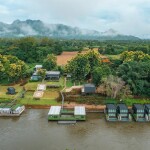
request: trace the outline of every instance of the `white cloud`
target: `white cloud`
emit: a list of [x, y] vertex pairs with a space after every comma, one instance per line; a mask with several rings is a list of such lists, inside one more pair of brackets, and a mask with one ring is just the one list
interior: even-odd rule
[[133, 34], [135, 35], [150, 34], [150, 25], [149, 27], [150, 19], [150, 0], [92, 0], [27, 0], [23, 1], [19, 0], [0, 0], [0, 15], [1, 21], [7, 22], [11, 22], [16, 19], [22, 19], [20, 20], [31, 19], [39, 19], [47, 23], [61, 23], [73, 26], [78, 26], [84, 28], [95, 29], [101, 31], [106, 30], [110, 28], [113, 28], [124, 34]]

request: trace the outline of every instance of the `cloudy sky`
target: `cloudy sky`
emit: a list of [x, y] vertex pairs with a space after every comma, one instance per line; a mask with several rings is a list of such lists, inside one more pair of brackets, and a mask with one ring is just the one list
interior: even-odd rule
[[23, 20], [30, 19], [39, 19], [46, 23], [60, 23], [72, 26], [75, 26], [88, 29], [94, 29], [100, 31], [104, 31], [112, 28], [118, 31], [119, 33], [137, 35], [150, 35], [150, 0], [0, 0], [0, 22], [11, 23], [17, 19]]

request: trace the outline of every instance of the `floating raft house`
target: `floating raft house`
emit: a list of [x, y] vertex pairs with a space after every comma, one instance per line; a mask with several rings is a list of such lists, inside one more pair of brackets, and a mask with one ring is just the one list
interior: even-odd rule
[[118, 121], [131, 121], [132, 119], [131, 114], [130, 114], [127, 106], [125, 105], [127, 104], [117, 104], [117, 115]]
[[115, 104], [106, 104], [105, 115], [106, 113], [106, 120], [109, 121], [118, 121], [117, 114], [117, 108]]
[[48, 120], [51, 121], [85, 121], [86, 119], [86, 114], [85, 107], [83, 106], [75, 106], [74, 110], [65, 110], [67, 109], [62, 110], [61, 107], [62, 106], [51, 106], [51, 107], [48, 114]]
[[0, 106], [0, 116], [20, 116], [23, 112], [25, 110], [25, 106], [23, 105], [8, 103], [9, 104], [3, 103], [1, 103]]
[[145, 113], [145, 109], [144, 105], [140, 104], [133, 104], [132, 109], [132, 113], [133, 117], [135, 120], [135, 121], [139, 122], [143, 122], [147, 121], [146, 114]]
[[144, 105], [145, 107], [145, 112], [146, 120], [149, 121], [150, 121], [150, 104], [146, 104]]

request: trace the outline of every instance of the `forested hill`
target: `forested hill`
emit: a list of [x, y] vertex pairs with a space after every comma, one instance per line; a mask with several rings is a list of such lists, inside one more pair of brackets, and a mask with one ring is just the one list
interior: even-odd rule
[[17, 37], [34, 36], [51, 37], [56, 38], [75, 39], [82, 39], [101, 40], [140, 40], [137, 37], [129, 35], [124, 35], [120, 34], [116, 31], [112, 29], [110, 29], [107, 31], [101, 32], [94, 30], [82, 29], [77, 27], [73, 27], [61, 24], [47, 24], [39, 20], [28, 20], [24, 21], [16, 20], [11, 24], [7, 24], [2, 22], [0, 22], [0, 37]]

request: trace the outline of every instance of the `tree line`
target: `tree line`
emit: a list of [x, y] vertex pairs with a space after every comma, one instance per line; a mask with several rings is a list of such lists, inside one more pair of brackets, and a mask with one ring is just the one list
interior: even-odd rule
[[88, 40], [74, 40], [52, 39], [45, 37], [45, 38], [25, 37], [23, 38], [15, 38], [11, 39], [7, 38], [0, 38], [0, 54], [5, 55], [12, 55], [17, 57], [21, 60], [27, 63], [29, 63], [42, 62], [44, 58], [45, 59], [48, 54], [52, 54], [59, 55], [64, 51], [77, 51], [81, 52], [84, 48], [94, 49], [96, 46], [101, 54], [116, 55], [120, 54], [124, 51], [141, 51], [147, 54], [150, 54], [150, 41], [146, 40], [142, 41], [143, 40], [135, 41], [108, 41]]

